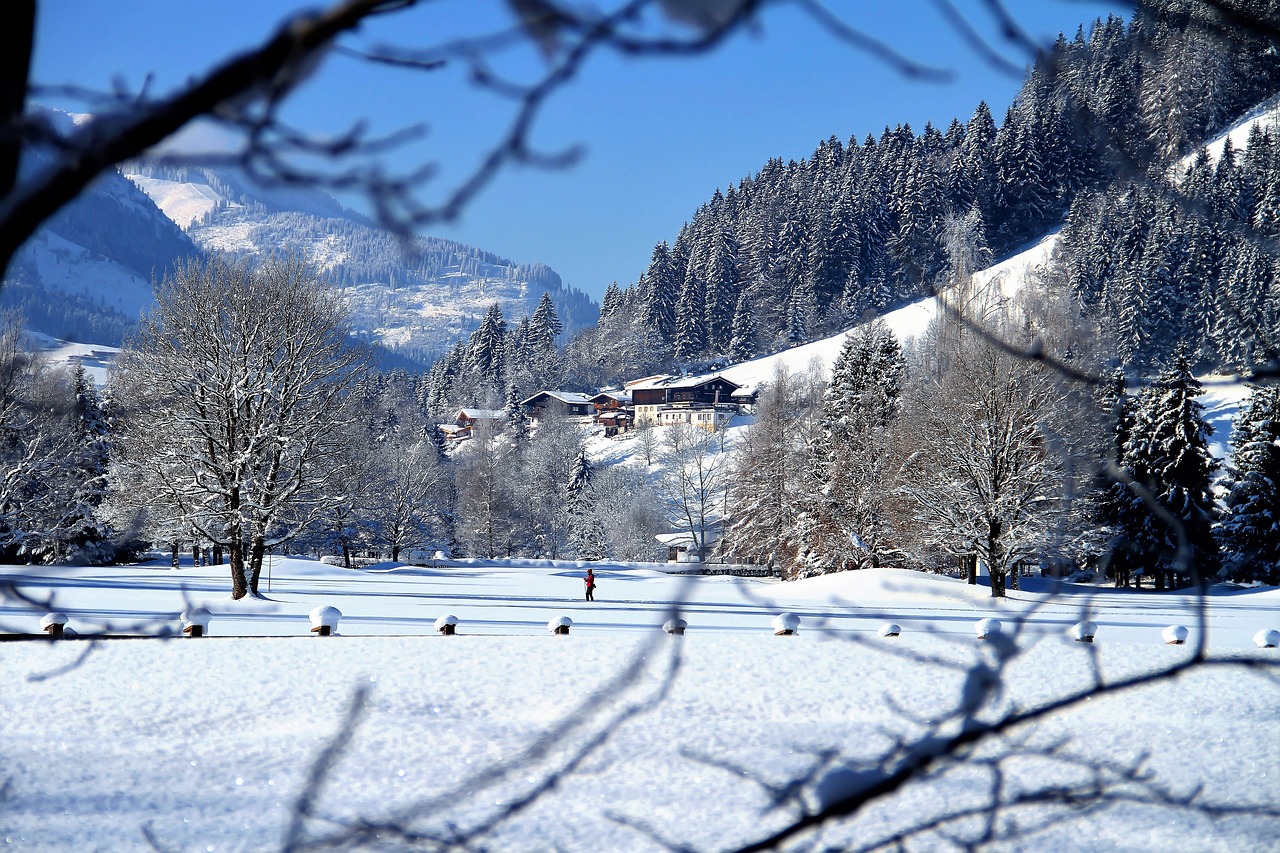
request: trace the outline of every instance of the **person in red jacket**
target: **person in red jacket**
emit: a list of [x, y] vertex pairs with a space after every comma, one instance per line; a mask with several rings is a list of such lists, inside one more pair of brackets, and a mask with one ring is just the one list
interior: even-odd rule
[[592, 568], [588, 568], [584, 581], [585, 585], [585, 595], [587, 601], [594, 601], [594, 592], [596, 584]]

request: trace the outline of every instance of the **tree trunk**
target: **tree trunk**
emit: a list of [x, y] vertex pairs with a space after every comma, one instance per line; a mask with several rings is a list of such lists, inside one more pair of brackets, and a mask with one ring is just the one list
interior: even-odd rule
[[237, 600], [247, 596], [249, 589], [245, 569], [243, 544], [238, 538], [229, 543], [229, 556], [230, 570], [233, 586], [232, 597]]
[[171, 569], [177, 569], [180, 567], [180, 547], [178, 541], [171, 542]]
[[348, 544], [345, 540], [341, 542], [344, 563], [344, 567], [350, 569], [351, 567], [351, 558], [350, 549]]
[[1015, 565], [1010, 572], [1010, 587], [1014, 590], [1020, 590], [1020, 577], [1021, 571], [1020, 566], [1015, 564]]
[[254, 597], [260, 597], [259, 586], [265, 550], [265, 542], [263, 537], [254, 535], [251, 542], [249, 567], [250, 577], [250, 591]]
[[223, 558], [223, 550], [221, 545], [217, 544], [212, 546], [212, 565], [221, 565]]
[[399, 558], [401, 549], [398, 544], [393, 544], [391, 548], [391, 562], [399, 562]]
[[977, 560], [976, 555], [965, 555], [961, 558], [967, 577], [967, 582], [971, 585], [977, 585], [978, 581]]
[[198, 543], [192, 544], [193, 567], [198, 567], [201, 563], [201, 547]]
[[1005, 582], [1004, 572], [992, 570], [989, 566], [989, 575], [991, 582], [991, 597], [996, 598], [1001, 598], [1006, 597]]

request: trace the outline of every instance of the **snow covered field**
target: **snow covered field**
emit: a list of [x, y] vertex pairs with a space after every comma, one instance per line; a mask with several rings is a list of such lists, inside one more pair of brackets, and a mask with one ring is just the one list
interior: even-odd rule
[[[1, 838], [18, 849], [150, 849], [145, 830], [163, 850], [280, 849], [314, 758], [337, 731], [356, 688], [368, 689], [352, 738], [319, 791], [307, 833], [320, 836], [342, 829], [328, 818], [400, 822], [414, 810], [417, 830], [469, 829], [502, 815], [480, 846], [498, 850], [662, 850], [653, 835], [688, 849], [726, 850], [766, 835], [794, 815], [791, 807], [769, 810], [769, 794], [751, 779], [779, 785], [817, 765], [821, 750], [839, 750], [835, 765], [872, 759], [899, 737], [917, 736], [954, 707], [972, 663], [992, 659], [992, 646], [973, 639], [977, 619], [996, 615], [1009, 626], [1026, 617], [1000, 702], [1025, 706], [1092, 683], [1091, 650], [1108, 679], [1168, 665], [1192, 648], [1162, 645], [1159, 632], [1170, 623], [1196, 627], [1193, 596], [1064, 586], [1055, 593], [1039, 579], [1001, 605], [958, 581], [889, 570], [855, 572], [792, 583], [667, 575], [639, 565], [599, 564], [597, 603], [581, 602], [581, 569], [576, 564], [451, 562], [435, 568], [379, 567], [356, 572], [299, 559], [276, 559], [267, 602], [232, 602], [224, 569], [5, 567], [0, 576], [37, 598], [49, 595], [79, 631], [158, 620], [176, 632], [178, 611], [199, 603], [214, 613], [207, 640], [101, 642], [73, 669], [90, 643], [0, 643], [0, 749], [9, 786], [0, 807]], [[1005, 847], [1052, 850], [1274, 850], [1278, 823], [1232, 810], [1274, 796], [1280, 765], [1280, 688], [1253, 672], [1212, 668], [1121, 695], [1097, 698], [1021, 732], [1026, 749], [1069, 737], [1065, 753], [1092, 762], [1128, 763], [1149, 752], [1148, 766], [1175, 797], [1203, 783], [1207, 800], [1226, 808], [1217, 821], [1185, 808], [1118, 802], [1110, 810], [1071, 815]], [[990, 788], [990, 773], [970, 765], [909, 787], [821, 837], [838, 848], [867, 846], [930, 816], [980, 805]], [[1254, 650], [1250, 637], [1261, 628], [1280, 627], [1280, 590], [1222, 590], [1208, 597], [1208, 646], [1214, 655], [1280, 660], [1277, 650]], [[1061, 758], [1022, 756], [1006, 766], [1012, 786], [1083, 779], [1084, 769]], [[603, 733], [609, 737], [534, 804], [511, 814], [511, 807]], [[307, 612], [322, 603], [342, 610], [338, 639], [310, 636]], [[39, 615], [5, 601], [0, 616], [4, 631], [36, 631]], [[1070, 642], [1065, 631], [1085, 613], [1099, 625], [1095, 646]], [[803, 619], [798, 637], [773, 637], [769, 622], [784, 609]], [[690, 628], [683, 640], [657, 632], [675, 600]], [[446, 613], [460, 618], [459, 637], [438, 637], [432, 623]], [[574, 619], [570, 637], [551, 636], [545, 623], [559, 614]], [[643, 654], [642, 670], [622, 688], [604, 688]], [[558, 726], [544, 754], [528, 761], [521, 754]], [[905, 629], [895, 641], [875, 635], [887, 619]], [[1028, 831], [1047, 807], [1039, 804], [1016, 819]], [[939, 835], [927, 835], [916, 847], [947, 848]], [[951, 827], [980, 836], [980, 820]], [[1132, 797], [1152, 794], [1141, 783], [1126, 784]], [[414, 808], [458, 789], [463, 795]]]

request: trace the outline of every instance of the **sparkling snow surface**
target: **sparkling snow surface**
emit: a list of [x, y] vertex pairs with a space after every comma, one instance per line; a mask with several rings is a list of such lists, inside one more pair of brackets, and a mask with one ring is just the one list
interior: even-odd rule
[[[270, 601], [232, 602], [224, 567], [3, 568], [0, 577], [52, 602], [82, 634], [106, 619], [118, 624], [161, 619], [177, 632], [179, 612], [197, 604], [213, 613], [207, 638], [100, 643], [75, 667], [88, 642], [0, 644], [0, 747], [8, 786], [0, 837], [20, 850], [145, 849], [144, 825], [166, 850], [257, 850], [279, 847], [311, 760], [338, 728], [353, 689], [369, 687], [363, 718], [315, 809], [320, 816], [382, 818], [418, 800], [462, 785], [475, 792], [419, 829], [477, 822], [528, 790], [602, 727], [609, 741], [543, 801], [507, 821], [487, 845], [498, 850], [659, 850], [645, 835], [610, 817], [641, 822], [666, 838], [701, 849], [723, 849], [758, 837], [786, 820], [748, 780], [700, 758], [740, 767], [774, 784], [813, 765], [816, 749], [838, 748], [845, 764], [877, 754], [893, 735], [909, 735], [950, 707], [965, 685], [963, 667], [989, 651], [972, 634], [977, 619], [997, 616], [1026, 653], [1011, 665], [1006, 700], [1029, 704], [1089, 683], [1092, 652], [1111, 678], [1177, 661], [1193, 647], [1163, 645], [1160, 630], [1171, 623], [1197, 626], [1189, 594], [1117, 592], [1067, 584], [1053, 597], [1043, 580], [995, 605], [985, 589], [942, 578], [881, 569], [786, 583], [718, 577], [679, 578], [636, 565], [596, 564], [597, 602], [580, 601], [580, 564], [451, 562], [436, 568], [384, 567], [357, 572], [298, 559], [273, 561]], [[1118, 697], [1099, 697], [1025, 732], [1037, 744], [1068, 736], [1075, 753], [1120, 762], [1149, 751], [1151, 768], [1180, 793], [1202, 783], [1213, 800], [1242, 804], [1274, 791], [1280, 759], [1278, 688], [1240, 670], [1215, 669]], [[1062, 822], [1021, 843], [1023, 849], [1260, 851], [1275, 846], [1274, 825], [1254, 817], [1209, 821], [1182, 811], [1124, 806]], [[987, 784], [969, 772], [905, 790], [850, 825], [828, 829], [823, 840], [836, 847], [863, 843], [940, 810], [970, 805]], [[1277, 651], [1254, 649], [1253, 634], [1280, 622], [1280, 590], [1221, 590], [1210, 596], [1209, 643], [1213, 652], [1273, 659]], [[643, 674], [597, 716], [581, 706], [640, 653], [647, 657]], [[543, 732], [567, 718], [584, 726], [559, 737], [548, 763], [523, 766], [515, 758]], [[319, 605], [342, 610], [342, 637], [319, 639], [309, 633], [308, 612]], [[0, 611], [4, 630], [34, 631], [41, 615], [6, 604]], [[774, 638], [770, 621], [785, 610], [804, 620], [798, 637]], [[673, 651], [684, 657], [669, 696], [650, 707]], [[659, 633], [677, 599], [690, 632], [682, 640]], [[1086, 616], [1099, 625], [1093, 646], [1071, 641], [1068, 630]], [[559, 614], [573, 618], [572, 637], [549, 637], [545, 624]], [[863, 771], [856, 765], [828, 772], [817, 795]], [[458, 637], [439, 637], [433, 621], [447, 612], [458, 616]], [[492, 766], [512, 770], [491, 788], [467, 780]], [[648, 709], [624, 722], [611, 722], [613, 712], [636, 700]], [[896, 640], [881, 639], [875, 631], [889, 617], [905, 629]], [[1037, 782], [1035, 761], [1022, 771]]]

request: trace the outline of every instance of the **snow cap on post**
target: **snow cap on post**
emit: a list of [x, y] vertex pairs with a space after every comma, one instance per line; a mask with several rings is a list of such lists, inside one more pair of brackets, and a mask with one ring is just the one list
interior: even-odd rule
[[1171, 625], [1162, 630], [1162, 637], [1165, 644], [1172, 645], [1182, 645], [1186, 642], [1189, 632], [1185, 626], [1177, 625]]
[[1280, 646], [1280, 631], [1273, 629], [1264, 629], [1258, 631], [1253, 638], [1255, 645], [1260, 648], [1275, 648]]
[[459, 620], [454, 615], [445, 615], [436, 619], [434, 625], [436, 631], [443, 635], [455, 635]]
[[994, 618], [984, 618], [977, 623], [975, 627], [978, 640], [984, 640], [1002, 633], [1003, 626], [999, 620]]
[[64, 630], [69, 618], [63, 612], [48, 612], [40, 621], [40, 628], [51, 637], [60, 637], [64, 635]]
[[877, 633], [881, 638], [898, 637], [902, 630], [900, 626], [894, 623], [885, 623], [878, 628]]
[[687, 622], [682, 619], [671, 619], [664, 623], [663, 628], [664, 632], [670, 635], [683, 635], [687, 627]]
[[1081, 621], [1072, 626], [1070, 633], [1074, 640], [1081, 642], [1092, 643], [1097, 632], [1097, 624], [1091, 621]]
[[311, 632], [321, 636], [330, 636], [335, 632], [342, 614], [337, 608], [327, 605], [317, 607], [310, 611], [309, 618], [312, 625]]
[[572, 624], [571, 618], [567, 616], [560, 616], [550, 620], [547, 624], [548, 630], [554, 634], [559, 634], [568, 635]]
[[774, 617], [772, 624], [775, 636], [785, 636], [797, 634], [801, 619], [796, 615], [788, 612], [784, 612]]
[[212, 616], [209, 611], [202, 607], [193, 607], [183, 612], [180, 616], [183, 633], [193, 637], [201, 637], [206, 633]]

